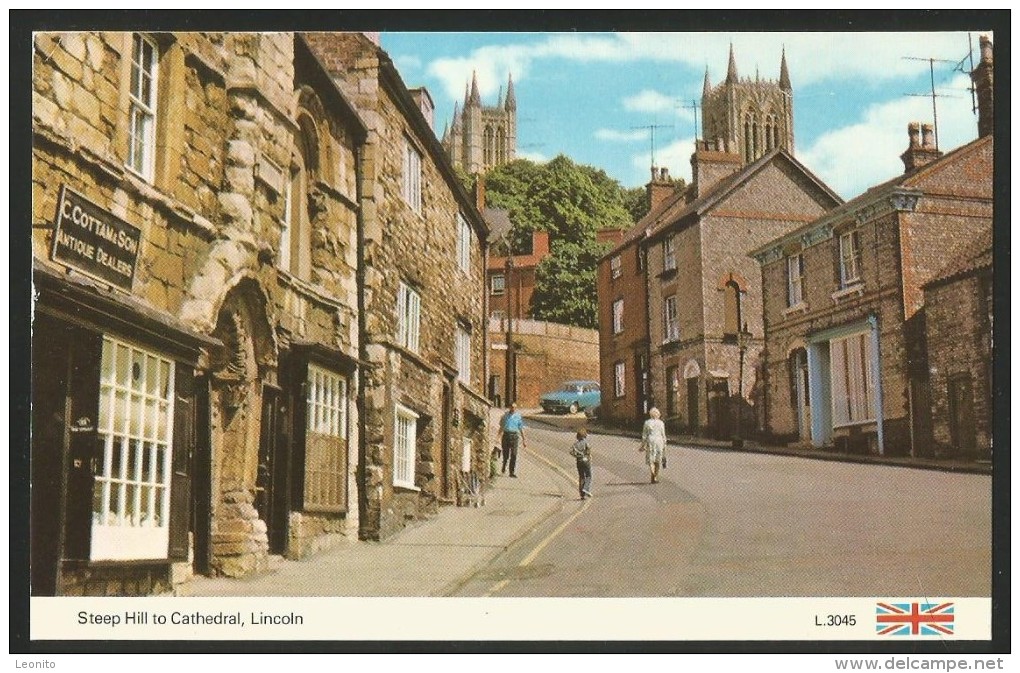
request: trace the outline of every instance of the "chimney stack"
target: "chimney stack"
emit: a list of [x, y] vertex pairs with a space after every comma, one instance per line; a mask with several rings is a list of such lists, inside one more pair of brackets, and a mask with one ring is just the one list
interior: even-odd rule
[[486, 209], [486, 192], [485, 179], [482, 174], [478, 174], [476, 177], [474, 192], [475, 196], [476, 207], [480, 213]]
[[649, 207], [652, 211], [674, 193], [675, 187], [669, 177], [668, 169], [664, 167], [658, 168], [653, 166], [651, 169], [651, 179], [646, 187], [646, 191], [649, 202]]
[[721, 139], [717, 138], [713, 141], [695, 141], [695, 151], [691, 158], [693, 191], [693, 198], [697, 198], [705, 194], [721, 180], [742, 168], [743, 162], [741, 155], [727, 151], [726, 145]]
[[993, 109], [994, 105], [993, 84], [993, 45], [987, 34], [979, 37], [980, 49], [980, 61], [971, 74], [971, 79], [974, 85], [977, 100], [978, 114], [978, 133], [981, 138], [993, 133]]
[[917, 122], [911, 122], [908, 126], [909, 147], [901, 156], [906, 172], [919, 168], [939, 158], [943, 154], [936, 149], [934, 141], [934, 130], [932, 124], [921, 124]]

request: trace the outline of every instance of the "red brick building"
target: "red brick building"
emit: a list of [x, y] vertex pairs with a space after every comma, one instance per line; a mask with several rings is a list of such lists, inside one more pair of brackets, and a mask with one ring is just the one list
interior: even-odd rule
[[936, 455], [990, 459], [992, 446], [992, 338], [993, 316], [992, 287], [992, 231], [988, 230], [976, 239], [943, 271], [923, 286], [928, 372], [932, 414], [932, 438]]
[[933, 126], [913, 123], [908, 126], [909, 147], [902, 155], [905, 173], [875, 187], [819, 219], [752, 252], [762, 265], [766, 348], [765, 422], [767, 431], [790, 440], [855, 452], [928, 456], [946, 452], [988, 456], [990, 425], [988, 381], [990, 362], [991, 232], [993, 223], [992, 46], [987, 37], [981, 37], [981, 62], [973, 74], [979, 109], [979, 138], [943, 156], [935, 145]]
[[822, 218], [754, 251], [761, 264], [765, 297], [766, 377], [766, 426], [770, 432], [793, 440], [863, 452], [923, 455], [930, 453], [928, 375], [924, 342], [923, 285], [937, 276], [947, 258], [952, 259], [992, 228], [992, 136], [982, 137], [942, 157], [934, 147], [932, 127], [910, 124], [910, 146], [904, 154], [905, 174], [871, 189]]
[[651, 180], [646, 187], [650, 206], [650, 212], [616, 241], [616, 246], [599, 261], [597, 275], [599, 322], [600, 381], [602, 392], [600, 418], [619, 425], [632, 426], [640, 422], [650, 407], [649, 352], [645, 252], [641, 245], [644, 238], [663, 213], [667, 199], [675, 193], [675, 183], [670, 182], [667, 169], [653, 168]]
[[[507, 256], [490, 254], [487, 260], [487, 284], [489, 296], [490, 317], [501, 319], [509, 315], [515, 319], [528, 319], [532, 317], [532, 298], [535, 288], [536, 270], [541, 261], [550, 255], [550, 238], [548, 232], [536, 231], [532, 233], [530, 251], [514, 251], [522, 253], [512, 255], [512, 269], [507, 269]], [[504, 231], [493, 232], [493, 240], [498, 241], [499, 237], [509, 232], [510, 223], [507, 219]]]

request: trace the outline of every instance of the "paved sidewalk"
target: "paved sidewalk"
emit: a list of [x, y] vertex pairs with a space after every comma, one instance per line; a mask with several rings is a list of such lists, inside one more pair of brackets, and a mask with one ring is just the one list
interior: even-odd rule
[[268, 572], [254, 578], [240, 579], [194, 577], [187, 592], [191, 596], [331, 596], [354, 597], [382, 596], [415, 597], [447, 595], [538, 524], [562, 508], [565, 494], [574, 487], [527, 451], [522, 451], [518, 461], [519, 477], [497, 476], [485, 490], [485, 505], [478, 507], [443, 506], [436, 517], [416, 523], [381, 542], [343, 540], [333, 547], [301, 561], [274, 559]]

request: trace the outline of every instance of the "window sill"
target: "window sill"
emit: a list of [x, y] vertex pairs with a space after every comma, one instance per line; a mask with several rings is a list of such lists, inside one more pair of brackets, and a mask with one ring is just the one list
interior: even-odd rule
[[848, 429], [854, 427], [860, 427], [872, 425], [877, 427], [877, 422], [875, 418], [863, 420], [847, 422], [845, 423], [833, 424], [832, 429], [836, 431], [844, 429]]
[[668, 268], [659, 273], [659, 278], [664, 279], [672, 278], [677, 275], [677, 267]]
[[422, 490], [419, 487], [402, 482], [394, 482], [393, 486], [395, 490], [410, 492], [419, 492]]
[[864, 292], [864, 284], [861, 280], [853, 284], [838, 290], [831, 295], [832, 300], [836, 303], [850, 296], [862, 296]]
[[808, 304], [802, 301], [785, 309], [782, 312], [783, 317], [788, 317], [788, 316], [800, 313], [801, 314], [807, 313], [808, 309]]

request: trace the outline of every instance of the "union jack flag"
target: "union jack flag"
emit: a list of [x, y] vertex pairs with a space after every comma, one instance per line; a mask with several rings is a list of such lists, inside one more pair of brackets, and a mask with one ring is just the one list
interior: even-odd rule
[[950, 635], [954, 634], [954, 604], [950, 602], [944, 603], [915, 603], [878, 603], [876, 609], [876, 634], [881, 635], [904, 636], [929, 636]]

